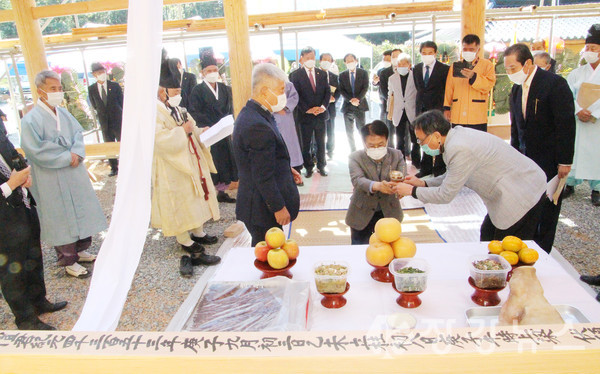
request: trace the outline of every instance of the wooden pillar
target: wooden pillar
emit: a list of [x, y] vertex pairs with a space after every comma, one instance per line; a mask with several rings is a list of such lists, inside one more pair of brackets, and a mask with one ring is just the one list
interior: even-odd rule
[[236, 116], [244, 106], [251, 95], [251, 83], [252, 63], [249, 42], [249, 24], [247, 11], [246, 0], [224, 0], [223, 3], [226, 29], [228, 38], [230, 70], [233, 96], [234, 110]]
[[33, 18], [32, 8], [36, 6], [35, 0], [11, 0], [12, 7], [15, 17], [15, 21], [27, 72], [34, 101], [37, 101], [37, 91], [34, 84], [35, 76], [42, 70], [48, 69], [48, 67], [42, 35], [38, 20]]
[[483, 50], [485, 31], [485, 20], [486, 0], [459, 0], [461, 3], [461, 38], [468, 34], [476, 34], [481, 40], [481, 45], [480, 52], [483, 57]]

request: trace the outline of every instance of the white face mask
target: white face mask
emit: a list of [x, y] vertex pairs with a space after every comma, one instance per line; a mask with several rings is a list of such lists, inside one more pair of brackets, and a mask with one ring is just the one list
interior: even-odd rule
[[215, 83], [218, 81], [219, 77], [219, 73], [217, 72], [212, 72], [210, 73], [209, 73], [204, 77], [206, 81], [207, 81], [210, 83]]
[[168, 98], [168, 102], [171, 107], [177, 107], [181, 103], [182, 99], [181, 95], [179, 94]]
[[398, 58], [392, 58], [391, 61], [391, 65], [393, 66], [397, 66], [398, 64]]
[[323, 61], [319, 63], [321, 68], [322, 69], [326, 71], [331, 67], [332, 63], [328, 61]]
[[357, 62], [353, 61], [354, 62], [350, 62], [346, 64], [347, 68], [350, 70], [355, 70], [357, 66]]
[[107, 74], [106, 73], [102, 73], [98, 75], [96, 79], [97, 79], [98, 82], [106, 82], [107, 78]]
[[392, 66], [392, 62], [387, 61], [383, 61], [382, 66], [384, 67], [382, 68], [387, 68], [391, 66]]
[[468, 62], [471, 62], [476, 58], [477, 52], [475, 52], [463, 51], [462, 55], [463, 55], [464, 60]]
[[585, 51], [582, 56], [585, 59], [587, 63], [592, 64], [596, 63], [600, 58], [598, 52]]
[[40, 90], [46, 93], [47, 97], [47, 102], [49, 106], [55, 107], [59, 105], [63, 102], [64, 96], [64, 92], [47, 92], [41, 89]]
[[277, 97], [277, 102], [276, 104], [271, 106], [272, 113], [276, 113], [284, 109], [287, 103], [287, 98], [285, 93], [284, 93], [280, 95], [276, 95], [273, 91], [269, 89], [270, 92]]
[[519, 72], [512, 74], [508, 74], [509, 79], [515, 84], [520, 85], [521, 85], [526, 81], [527, 77], [527, 75], [522, 68]]
[[533, 57], [535, 57], [535, 56], [540, 54], [544, 52], [545, 51], [539, 50], [532, 50], [531, 52]]
[[400, 75], [404, 76], [408, 74], [409, 72], [409, 68], [407, 67], [398, 67], [397, 70]]
[[366, 152], [369, 157], [374, 160], [379, 160], [383, 158], [387, 153], [387, 147], [379, 147], [377, 148], [366, 148]]
[[432, 64], [435, 60], [435, 55], [421, 55], [421, 58], [424, 64], [427, 65], [428, 65]]
[[304, 67], [309, 68], [307, 69], [312, 69], [314, 68], [316, 63], [315, 60], [310, 59], [312, 60], [307, 60], [303, 62]]

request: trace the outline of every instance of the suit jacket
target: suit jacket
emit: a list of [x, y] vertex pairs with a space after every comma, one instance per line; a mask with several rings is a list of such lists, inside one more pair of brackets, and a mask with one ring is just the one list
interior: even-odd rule
[[293, 221], [297, 217], [299, 209], [299, 194], [291, 172], [290, 159], [285, 143], [277, 128], [275, 120], [271, 114], [255, 101], [250, 100], [240, 112], [235, 122], [233, 136], [233, 145], [235, 158], [238, 166], [239, 180], [236, 209], [236, 217], [248, 226], [272, 227], [277, 225], [274, 213], [286, 207]]
[[123, 91], [118, 83], [111, 81], [107, 81], [107, 104], [105, 105], [101, 98], [98, 88], [98, 84], [94, 83], [88, 87], [89, 97], [90, 102], [96, 113], [102, 129], [107, 129], [109, 128], [117, 130], [119, 132], [121, 131], [123, 107]]
[[[339, 76], [339, 90], [344, 98], [344, 102], [341, 111], [344, 113], [355, 110], [362, 111], [368, 111], [369, 109], [368, 103], [366, 99], [366, 94], [368, 93], [369, 85], [369, 79], [367, 71], [357, 67], [356, 70], [354, 95], [352, 89], [349, 70], [342, 71]], [[351, 98], [356, 98], [360, 100], [358, 107], [355, 106], [350, 103]]]
[[332, 88], [330, 87], [335, 87], [335, 91], [330, 95], [334, 97], [334, 101], [329, 103], [327, 107], [330, 119], [331, 119], [335, 118], [336, 114], [336, 105], [337, 101], [341, 95], [341, 93], [339, 89], [339, 76], [331, 72], [328, 72], [330, 89]]
[[537, 68], [531, 83], [527, 100], [526, 118], [523, 118], [522, 103], [522, 85], [513, 85], [510, 98], [511, 136], [511, 145], [534, 161], [540, 166], [545, 173], [548, 181], [556, 175], [558, 164], [571, 165], [573, 161], [575, 136], [575, 112], [573, 96], [566, 80], [559, 75]]
[[377, 163], [369, 157], [364, 150], [359, 150], [352, 153], [349, 158], [349, 167], [350, 175], [353, 186], [353, 192], [345, 221], [347, 225], [357, 230], [363, 230], [371, 220], [379, 205], [385, 217], [394, 217], [401, 221], [403, 218], [403, 213], [398, 199], [395, 194], [389, 195], [378, 192], [371, 193], [370, 188], [371, 182], [389, 181], [389, 175], [391, 170], [405, 170], [405, 162], [401, 151], [388, 147], [388, 152], [382, 161], [381, 170], [380, 175], [377, 171]]
[[380, 98], [385, 102], [387, 101], [389, 89], [388, 90], [389, 79], [395, 72], [392, 66], [385, 68], [381, 69], [377, 72], [379, 79], [379, 90]]
[[181, 90], [182, 100], [179, 106], [188, 109], [189, 102], [189, 98], [193, 89], [197, 84], [197, 80], [195, 75], [191, 73], [183, 71], [183, 76], [181, 80]]
[[324, 106], [324, 109], [328, 107], [331, 94], [330, 88], [327, 79], [327, 73], [321, 69], [317, 68], [313, 68], [315, 77], [315, 85], [316, 89], [314, 92], [305, 68], [300, 68], [289, 74], [289, 79], [293, 84], [299, 96], [299, 100], [296, 109], [296, 117], [300, 122], [318, 119], [323, 121], [328, 118], [328, 112], [326, 111], [316, 116], [305, 112], [311, 108]]
[[552, 73], [556, 73], [556, 65], [557, 61], [555, 59], [551, 58], [550, 67], [548, 71]]
[[417, 91], [413, 77], [413, 72], [409, 71], [406, 84], [405, 91], [402, 90], [401, 77], [397, 72], [390, 77], [388, 85], [389, 95], [388, 103], [391, 107], [392, 103], [391, 97], [393, 96], [393, 108], [388, 108], [388, 114], [391, 109], [393, 114], [392, 119], [394, 125], [397, 127], [401, 120], [403, 112], [406, 111], [407, 118], [412, 123], [416, 116], [416, 101]]
[[473, 189], [482, 199], [492, 223], [501, 230], [509, 228], [521, 219], [540, 199], [546, 191], [546, 178], [543, 171], [530, 159], [520, 153], [497, 136], [480, 131], [460, 126], [456, 126], [448, 132], [443, 149], [442, 157], [447, 167], [447, 173], [426, 181], [428, 187], [418, 187], [416, 193], [418, 199], [425, 203], [444, 204], [453, 200], [463, 186]]
[[430, 73], [430, 78], [427, 86], [425, 86], [423, 79], [424, 75], [423, 71], [424, 67], [423, 63], [416, 64], [413, 71], [414, 82], [417, 90], [416, 105], [416, 114], [418, 115], [424, 112], [434, 109], [442, 110], [444, 105], [444, 96], [447, 77], [448, 76], [449, 66], [436, 60], [433, 69]]

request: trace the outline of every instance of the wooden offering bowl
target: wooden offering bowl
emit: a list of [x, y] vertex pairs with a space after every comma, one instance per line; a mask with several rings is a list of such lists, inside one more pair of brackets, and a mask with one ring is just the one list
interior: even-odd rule
[[495, 306], [500, 304], [501, 300], [497, 293], [505, 288], [505, 287], [493, 289], [483, 289], [476, 286], [472, 277], [468, 278], [469, 283], [475, 290], [471, 296], [471, 300], [478, 305], [486, 307], [489, 306]]
[[393, 275], [389, 272], [389, 270], [388, 266], [380, 266], [370, 265], [375, 268], [370, 274], [372, 278], [373, 279], [379, 282], [387, 283], [391, 283], [395, 280], [394, 279]]
[[396, 287], [395, 282], [392, 282], [392, 285], [395, 291], [401, 295], [396, 299], [396, 303], [400, 306], [404, 308], [415, 308], [420, 306], [422, 302], [419, 296], [424, 291], [412, 292], [405, 292], [399, 291]]
[[278, 276], [284, 276], [292, 280], [293, 276], [289, 270], [291, 268], [295, 265], [296, 259], [293, 260], [290, 260], [288, 266], [284, 268], [280, 269], [273, 269], [268, 263], [257, 260], [254, 261], [254, 266], [263, 273], [260, 279], [264, 279], [273, 277]]
[[325, 308], [334, 309], [341, 308], [346, 304], [347, 300], [343, 297], [348, 291], [350, 287], [350, 283], [346, 283], [346, 288], [344, 292], [340, 293], [320, 293], [323, 297], [321, 303]]

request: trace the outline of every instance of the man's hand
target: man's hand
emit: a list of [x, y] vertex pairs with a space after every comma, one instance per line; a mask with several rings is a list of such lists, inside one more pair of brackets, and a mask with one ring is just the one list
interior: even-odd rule
[[444, 110], [444, 115], [446, 119], [450, 122], [451, 120], [451, 111], [449, 110]]
[[291, 170], [293, 177], [295, 183], [297, 184], [302, 183], [302, 178], [301, 174], [296, 170], [297, 169], [291, 168]]
[[461, 69], [461, 74], [468, 79], [471, 79], [475, 74], [475, 72], [473, 70], [469, 69]]
[[200, 132], [200, 134], [201, 134], [208, 130], [211, 127], [206, 126], [205, 127], [201, 127], [199, 128]]
[[413, 186], [420, 187], [426, 187], [426, 185], [424, 181], [412, 175], [405, 177], [404, 183], [409, 184]]
[[389, 194], [390, 195], [395, 193], [393, 187], [392, 183], [385, 181], [381, 181], [383, 182], [375, 182], [373, 185], [373, 191], [377, 191], [385, 194]]
[[7, 117], [5, 116], [0, 116], [1, 119], [6, 122], [7, 121]]
[[394, 192], [401, 197], [407, 196], [412, 194], [413, 187], [414, 186], [409, 184], [400, 182], [396, 185], [394, 189]]
[[330, 103], [331, 103], [335, 102], [335, 98], [332, 94], [330, 98]]
[[186, 121], [182, 126], [182, 127], [187, 135], [191, 134], [193, 131], [195, 125], [190, 121]]
[[29, 175], [26, 182], [21, 186], [25, 188], [30, 188], [32, 185], [32, 179], [31, 175]]
[[569, 165], [559, 165], [558, 168], [558, 178], [561, 179], [565, 177], [567, 177], [571, 170], [571, 166]]
[[290, 215], [286, 207], [283, 207], [282, 209], [274, 214], [276, 219], [277, 223], [283, 226], [289, 223], [291, 219]]
[[282, 115], [282, 116], [287, 114], [286, 110], [284, 109], [283, 109], [278, 112], [277, 113], [277, 114]]
[[380, 79], [378, 75], [374, 75], [373, 80], [373, 84], [375, 84], [375, 85], [379, 83], [380, 81]]
[[315, 108], [317, 107], [314, 107], [309, 109], [304, 113], [309, 114], [314, 114]]
[[357, 98], [352, 98], [350, 101], [351, 104], [355, 106], [359, 106], [360, 102], [361, 101]]
[[583, 109], [576, 114], [580, 121], [585, 122], [590, 122], [592, 116], [590, 111], [586, 109]]
[[76, 153], [71, 153], [71, 161], [70, 166], [74, 168], [78, 166], [79, 164], [80, 159], [79, 155], [75, 154]]
[[30, 178], [31, 166], [28, 166], [28, 167], [20, 171], [12, 170], [11, 175], [8, 181], [7, 182], [8, 185], [13, 191], [18, 187], [22, 186], [27, 183], [28, 179]]

